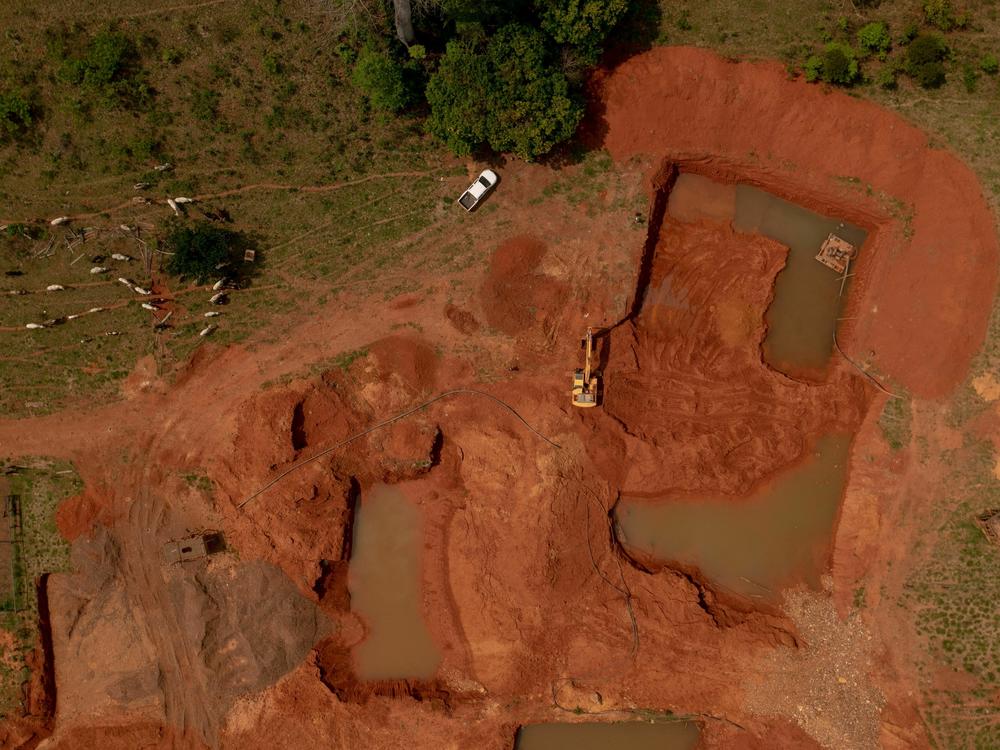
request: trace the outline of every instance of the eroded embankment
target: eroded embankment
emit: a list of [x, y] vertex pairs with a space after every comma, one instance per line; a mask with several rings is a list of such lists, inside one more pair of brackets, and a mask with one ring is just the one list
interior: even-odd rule
[[599, 94], [592, 131], [618, 161], [640, 154], [701, 160], [703, 173], [724, 177], [736, 166], [741, 179], [812, 208], [868, 227], [872, 218], [887, 217], [888, 221], [869, 251], [873, 264], [848, 315], [857, 316], [845, 334], [845, 344], [919, 396], [941, 397], [959, 383], [983, 337], [996, 288], [998, 245], [993, 217], [974, 174], [951, 153], [931, 147], [927, 135], [878, 105], [789, 79], [779, 63], [731, 63], [706, 50], [665, 46], [635, 57], [595, 81], [594, 92]]

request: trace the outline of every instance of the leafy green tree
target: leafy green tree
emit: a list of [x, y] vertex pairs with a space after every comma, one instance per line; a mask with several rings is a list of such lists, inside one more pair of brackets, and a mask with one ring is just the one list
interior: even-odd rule
[[552, 36], [555, 41], [561, 44], [570, 44], [579, 48], [596, 61], [601, 45], [611, 30], [621, 19], [629, 7], [629, 0], [535, 0], [535, 6], [542, 28]]
[[986, 53], [981, 59], [979, 63], [980, 70], [989, 75], [996, 75], [1000, 70], [1000, 62], [996, 56], [991, 53]]
[[27, 132], [33, 123], [32, 106], [19, 92], [0, 92], [0, 141], [20, 136]]
[[877, 55], [880, 60], [884, 60], [891, 47], [891, 38], [886, 24], [879, 22], [872, 22], [862, 27], [858, 32], [857, 36], [858, 46], [867, 53]]
[[936, 88], [942, 85], [946, 79], [946, 73], [943, 61], [948, 53], [948, 48], [941, 35], [930, 33], [923, 33], [913, 40], [907, 49], [907, 59], [906, 68], [908, 73], [924, 88]]
[[431, 110], [427, 123], [428, 131], [440, 139], [455, 153], [460, 156], [468, 155], [473, 149], [487, 140], [487, 102], [492, 83], [487, 58], [465, 41], [453, 40], [447, 43], [446, 50], [435, 73], [431, 76], [426, 89], [426, 97]]
[[173, 218], [168, 225], [164, 243], [171, 253], [165, 267], [170, 274], [183, 277], [195, 277], [200, 284], [218, 275], [220, 265], [237, 261], [245, 248], [249, 246], [247, 239], [241, 233], [226, 229], [204, 221], [187, 224]]
[[488, 101], [489, 144], [497, 151], [509, 151], [520, 157], [528, 160], [547, 153], [556, 144], [572, 136], [583, 115], [583, 106], [570, 93], [569, 84], [561, 69], [550, 61], [544, 35], [539, 31], [522, 25], [512, 24], [500, 29], [489, 42], [488, 56], [493, 75], [493, 82]]
[[375, 109], [390, 112], [398, 112], [406, 108], [413, 100], [408, 86], [403, 65], [389, 54], [368, 48], [360, 53], [353, 69], [352, 80], [356, 86], [364, 92]]

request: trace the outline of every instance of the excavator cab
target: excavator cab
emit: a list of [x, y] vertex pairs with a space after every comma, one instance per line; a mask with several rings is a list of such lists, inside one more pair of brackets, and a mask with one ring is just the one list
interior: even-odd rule
[[593, 344], [593, 329], [588, 327], [585, 338], [582, 343], [585, 350], [585, 360], [584, 367], [575, 371], [573, 377], [571, 401], [575, 407], [588, 408], [597, 406], [599, 382], [599, 375], [592, 370]]

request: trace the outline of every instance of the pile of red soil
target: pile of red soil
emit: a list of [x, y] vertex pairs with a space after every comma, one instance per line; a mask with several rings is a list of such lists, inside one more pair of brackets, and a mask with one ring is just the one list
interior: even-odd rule
[[974, 173], [950, 152], [932, 147], [927, 135], [879, 105], [789, 78], [780, 63], [731, 63], [706, 50], [663, 46], [633, 58], [595, 81], [594, 90], [600, 98], [592, 129], [603, 134], [603, 144], [619, 162], [640, 154], [696, 163], [697, 171], [717, 178], [755, 183], [808, 207], [879, 230], [859, 257], [870, 266], [859, 270], [850, 316], [860, 316], [846, 333], [853, 351], [873, 356], [876, 365], [919, 396], [934, 397], [945, 395], [963, 379], [971, 358], [983, 340], [997, 285], [998, 244], [994, 219]]
[[488, 273], [481, 289], [481, 300], [484, 313], [490, 326], [512, 336], [524, 333], [538, 323], [543, 323], [560, 311], [568, 295], [568, 289], [565, 284], [537, 270], [548, 248], [540, 239], [524, 235], [511, 238], [498, 247], [493, 255]]
[[375, 342], [368, 348], [375, 360], [379, 378], [386, 379], [395, 376], [414, 393], [430, 392], [435, 386], [439, 359], [433, 348], [425, 341], [410, 337], [398, 335], [392, 335]]
[[444, 311], [445, 315], [454, 328], [463, 334], [470, 335], [479, 331], [480, 325], [472, 313], [449, 303], [445, 307]]

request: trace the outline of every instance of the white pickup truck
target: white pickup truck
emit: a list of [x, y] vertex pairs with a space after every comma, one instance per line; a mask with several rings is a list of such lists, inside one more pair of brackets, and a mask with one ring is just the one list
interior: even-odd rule
[[458, 200], [459, 204], [468, 211], [472, 211], [479, 203], [495, 186], [498, 181], [496, 173], [489, 169], [485, 169], [476, 180], [462, 195]]

